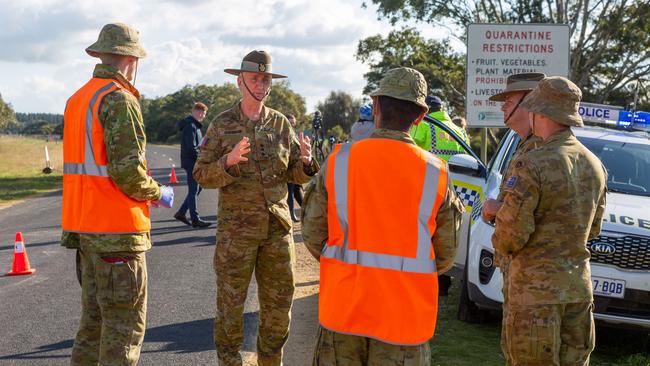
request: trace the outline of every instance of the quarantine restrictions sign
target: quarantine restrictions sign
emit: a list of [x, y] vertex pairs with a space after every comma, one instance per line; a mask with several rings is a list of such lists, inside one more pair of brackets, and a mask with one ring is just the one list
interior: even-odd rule
[[569, 68], [569, 25], [541, 24], [491, 24], [475, 23], [468, 26], [466, 117], [469, 127], [504, 127], [504, 119], [500, 107], [501, 103], [488, 101], [489, 97], [500, 92], [505, 88], [507, 76], [518, 73], [533, 72], [542, 72], [550, 76], [568, 76]]

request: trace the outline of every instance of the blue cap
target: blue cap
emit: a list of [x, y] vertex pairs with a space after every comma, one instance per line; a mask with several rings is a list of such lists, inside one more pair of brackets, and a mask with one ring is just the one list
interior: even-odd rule
[[372, 105], [370, 104], [364, 104], [366, 105], [362, 105], [359, 109], [359, 119], [362, 120], [369, 121], [373, 121], [372, 113], [373, 113]]
[[438, 107], [442, 106], [442, 101], [438, 96], [434, 96], [430, 95], [426, 97], [425, 102], [429, 107], [429, 108]]

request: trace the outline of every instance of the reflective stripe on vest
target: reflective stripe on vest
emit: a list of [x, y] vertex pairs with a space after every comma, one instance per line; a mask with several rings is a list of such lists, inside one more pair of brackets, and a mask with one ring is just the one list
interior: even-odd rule
[[108, 174], [108, 159], [105, 142], [104, 130], [99, 119], [99, 111], [104, 97], [118, 90], [123, 90], [133, 95], [133, 92], [115, 80], [96, 78], [92, 78], [69, 99], [64, 113], [63, 164], [62, 227], [64, 232], [103, 234], [137, 234], [149, 232], [151, 228], [148, 203], [131, 198], [121, 191]]
[[336, 157], [334, 173], [335, 196], [338, 219], [344, 234], [344, 240], [342, 246], [332, 246], [326, 245], [321, 256], [335, 259], [350, 264], [357, 264], [362, 266], [396, 270], [406, 272], [423, 273], [427, 274], [436, 272], [435, 259], [429, 259], [432, 235], [427, 224], [431, 218], [436, 196], [429, 193], [437, 191], [439, 176], [439, 171], [431, 164], [426, 164], [426, 169], [423, 193], [419, 203], [418, 226], [418, 244], [416, 258], [360, 251], [349, 248], [348, 237], [348, 214], [347, 210], [348, 190], [348, 177], [349, 157], [351, 144], [341, 145]]
[[414, 145], [390, 139], [372, 138], [349, 145], [337, 145], [323, 168], [327, 193], [328, 238], [320, 257], [320, 272], [319, 321], [322, 326], [335, 332], [377, 339], [385, 343], [414, 346], [428, 341], [434, 334], [438, 306], [437, 273], [434, 250], [431, 241], [436, 229], [436, 216], [445, 199], [449, 184], [446, 165], [442, 160]]
[[63, 170], [64, 174], [72, 174], [108, 177], [107, 169], [105, 165], [98, 165], [96, 162], [92, 141], [93, 111], [98, 98], [101, 94], [112, 88], [116, 88], [114, 82], [110, 82], [98, 90], [91, 99], [87, 109], [85, 121], [85, 144], [84, 163], [64, 163]]

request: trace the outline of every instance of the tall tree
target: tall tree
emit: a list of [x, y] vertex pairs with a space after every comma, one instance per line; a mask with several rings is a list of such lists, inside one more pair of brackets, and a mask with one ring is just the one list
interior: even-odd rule
[[228, 83], [220, 86], [210, 86], [204, 85], [186, 86], [171, 94], [153, 99], [144, 98], [141, 102], [147, 135], [151, 141], [160, 142], [178, 142], [180, 138], [176, 126], [176, 122], [190, 114], [194, 102], [202, 102], [208, 105], [209, 109], [205, 121], [209, 121], [217, 115], [232, 105], [238, 98], [239, 92], [234, 84]]
[[349, 134], [351, 126], [358, 117], [358, 112], [362, 100], [353, 98], [351, 95], [343, 91], [331, 91], [329, 95], [321, 102], [317, 103], [317, 108], [322, 114], [323, 129], [327, 132], [339, 124], [347, 134], [348, 132]]
[[[220, 113], [229, 108], [240, 99], [241, 94], [235, 84], [227, 83], [221, 85], [202, 85], [186, 86], [171, 94], [153, 99], [143, 98], [141, 102], [147, 135], [150, 140], [156, 142], [179, 142], [180, 135], [175, 124], [190, 113], [194, 102], [204, 102], [209, 108], [204, 125], [207, 126]], [[306, 109], [304, 98], [292, 90], [289, 83], [285, 81], [273, 85], [266, 104], [270, 107], [276, 109], [282, 113], [287, 114], [304, 115]]]
[[305, 115], [306, 111], [306, 106], [304, 97], [292, 90], [288, 81], [282, 81], [273, 84], [268, 98], [266, 102], [266, 105], [286, 115], [293, 114], [298, 119]]
[[364, 93], [368, 93], [377, 88], [379, 81], [387, 70], [401, 66], [408, 66], [421, 72], [427, 81], [430, 94], [438, 95], [449, 104], [456, 113], [461, 112], [464, 108], [465, 75], [464, 58], [451, 50], [448, 41], [425, 40], [415, 28], [405, 28], [404, 29], [391, 31], [385, 38], [379, 35], [372, 36], [359, 41], [356, 54], [357, 59], [370, 66], [370, 71], [364, 75], [367, 81]]
[[16, 125], [16, 117], [14, 111], [10, 105], [4, 102], [0, 94], [0, 130], [4, 130], [9, 128], [14, 125]]
[[[585, 100], [602, 103], [626, 104], [632, 97], [632, 92], [625, 87], [630, 81], [644, 79], [650, 72], [650, 24], [647, 20], [650, 16], [650, 0], [460, 0], [456, 1], [438, 0], [371, 0], [378, 8], [378, 16], [389, 19], [393, 23], [404, 20], [418, 20], [442, 26], [455, 25], [462, 29], [472, 22], [503, 23], [560, 23], [569, 25], [571, 42], [571, 59], [570, 76], [583, 90]], [[649, 95], [645, 93], [642, 97], [647, 100]], [[459, 38], [465, 39], [464, 33]]]

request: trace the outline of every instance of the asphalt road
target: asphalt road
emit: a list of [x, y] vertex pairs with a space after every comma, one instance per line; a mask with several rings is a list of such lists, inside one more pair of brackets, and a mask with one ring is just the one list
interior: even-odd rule
[[[60, 246], [60, 222], [61, 192], [57, 191], [31, 199], [0, 211], [0, 273], [10, 271], [15, 231], [22, 231], [31, 264], [37, 271], [33, 276], [0, 277], [0, 365], [67, 365], [80, 317], [80, 288], [75, 277], [74, 252]], [[175, 186], [175, 209], [152, 209], [152, 232], [154, 248], [147, 253], [149, 290], [146, 334], [139, 365], [215, 365], [216, 361], [212, 332], [216, 298], [215, 277], [212, 266], [216, 230], [214, 226], [204, 229], [193, 229], [173, 219], [172, 215], [180, 205], [186, 194], [185, 175], [179, 164], [178, 148], [154, 146], [149, 149], [148, 158], [153, 178], [167, 184], [172, 162], [178, 166], [176, 170], [180, 183]], [[297, 242], [296, 289], [292, 311], [292, 327], [289, 341], [285, 348], [284, 365], [310, 365], [317, 324], [318, 266], [301, 244], [300, 229], [297, 225], [293, 230]], [[258, 307], [255, 282], [250, 287], [244, 315], [246, 336], [243, 351], [246, 364], [254, 364], [256, 331], [258, 320]], [[217, 194], [216, 190], [205, 190], [200, 194], [198, 209], [204, 220], [215, 221]]]

